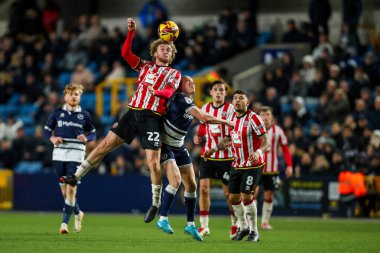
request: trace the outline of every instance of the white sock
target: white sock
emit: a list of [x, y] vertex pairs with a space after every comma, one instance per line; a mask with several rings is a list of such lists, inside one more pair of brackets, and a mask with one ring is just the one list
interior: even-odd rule
[[236, 205], [232, 205], [234, 212], [235, 216], [237, 217], [238, 223], [238, 227], [241, 229], [246, 229], [247, 227], [246, 219], [245, 217], [243, 204], [240, 201], [240, 203]]
[[206, 228], [208, 228], [209, 220], [209, 215], [200, 215], [200, 221], [201, 227]]
[[193, 222], [187, 222], [187, 226], [195, 226], [195, 223]]
[[262, 210], [262, 217], [261, 224], [269, 224], [269, 220], [271, 216], [273, 209], [273, 201], [271, 202], [270, 203], [264, 200]]
[[152, 187], [152, 205], [158, 207], [160, 206], [161, 200], [161, 195], [162, 187], [161, 185], [157, 185], [153, 184], [151, 185]]
[[76, 171], [75, 174], [74, 174], [77, 179], [79, 179], [89, 172], [91, 170], [92, 166], [87, 160], [84, 160], [80, 166], [78, 166]]
[[231, 224], [232, 226], [236, 226], [237, 224], [238, 219], [237, 218], [234, 213], [231, 213], [230, 216], [231, 220]]
[[179, 188], [176, 188], [172, 186], [171, 186], [169, 183], [165, 189], [165, 191], [166, 191], [171, 194], [175, 195], [178, 189]]
[[159, 220], [161, 220], [159, 221], [168, 220], [168, 217], [166, 216], [160, 216]]
[[73, 207], [75, 206], [75, 202], [70, 201], [69, 199], [65, 199], [65, 204], [66, 204]]
[[247, 217], [248, 222], [250, 227], [250, 231], [255, 231], [253, 232], [258, 233], [257, 224], [257, 209], [256, 205], [254, 201], [253, 200], [250, 204], [246, 205], [244, 205], [244, 210]]

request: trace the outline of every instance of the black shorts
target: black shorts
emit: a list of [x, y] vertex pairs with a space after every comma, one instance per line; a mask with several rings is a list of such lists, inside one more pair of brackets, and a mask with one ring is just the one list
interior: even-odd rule
[[139, 137], [141, 144], [144, 149], [155, 150], [159, 150], [161, 146], [162, 141], [162, 137], [163, 121], [162, 116], [156, 114], [152, 111], [148, 110], [141, 110], [129, 109], [127, 113], [125, 113], [119, 121], [115, 123], [111, 130], [113, 132], [121, 138], [128, 144], [132, 142], [135, 137]]
[[58, 180], [63, 176], [73, 175], [76, 171], [78, 166], [80, 166], [81, 163], [77, 162], [71, 162], [57, 161], [53, 161], [53, 166], [56, 172], [56, 173]]
[[278, 174], [271, 175], [263, 174], [261, 177], [259, 185], [262, 186], [263, 186], [264, 191], [273, 191], [279, 189], [280, 179]]
[[253, 169], [232, 169], [230, 174], [230, 178], [228, 186], [229, 193], [234, 194], [244, 193], [247, 194], [253, 194], [257, 185], [258, 184], [263, 170], [263, 166], [261, 166], [261, 167]]
[[170, 145], [163, 144], [162, 146], [160, 162], [161, 166], [170, 160], [175, 160], [176, 163], [179, 169], [184, 166], [189, 165], [193, 164], [192, 163], [189, 153], [185, 146], [181, 147], [182, 148], [177, 148], [169, 146]]
[[211, 161], [213, 160], [204, 161], [202, 157], [201, 159], [199, 173], [200, 180], [201, 179], [220, 179], [224, 185], [228, 185], [229, 180], [230, 176], [230, 172], [232, 167], [232, 161]]

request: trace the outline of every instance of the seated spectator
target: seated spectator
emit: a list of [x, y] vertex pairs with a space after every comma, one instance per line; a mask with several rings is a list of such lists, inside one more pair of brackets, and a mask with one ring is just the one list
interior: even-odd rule
[[292, 75], [292, 77], [290, 81], [290, 86], [288, 95], [290, 99], [291, 99], [298, 96], [301, 97], [305, 97], [307, 93], [307, 85], [302, 79], [299, 71], [294, 71]]
[[294, 120], [295, 124], [298, 124], [304, 126], [306, 125], [310, 118], [309, 112], [308, 112], [306, 106], [305, 108], [305, 103], [303, 98], [301, 97], [295, 97], [292, 104], [292, 110], [291, 114]]
[[334, 121], [343, 122], [343, 121], [345, 117], [349, 112], [350, 108], [349, 102], [347, 96], [343, 90], [339, 88], [335, 90], [333, 98], [329, 100], [324, 111], [324, 114], [326, 121], [330, 123]]
[[71, 77], [71, 82], [74, 83], [78, 83], [83, 85], [86, 92], [87, 91], [92, 91], [93, 89], [93, 87], [94, 77], [92, 73], [89, 69], [88, 70], [84, 64], [78, 64], [74, 72]]
[[312, 53], [313, 58], [316, 59], [320, 58], [326, 49], [329, 55], [333, 55], [333, 48], [331, 44], [329, 42], [326, 34], [322, 33], [320, 33], [319, 38], [319, 42], [317, 46], [314, 49]]
[[308, 37], [299, 30], [296, 25], [294, 20], [292, 19], [291, 19], [287, 21], [287, 32], [284, 33], [282, 38], [282, 42], [285, 43], [300, 43], [309, 42], [309, 41]]
[[316, 74], [316, 70], [314, 66], [314, 60], [312, 56], [311, 55], [307, 55], [303, 57], [302, 62], [302, 67], [300, 71], [301, 76], [303, 81], [305, 81], [309, 88], [310, 84], [311, 85], [315, 78]]
[[125, 69], [124, 68], [119, 61], [115, 61], [113, 64], [113, 67], [110, 73], [106, 76], [106, 80], [108, 81], [117, 79], [124, 78], [126, 75]]
[[17, 157], [15, 153], [13, 147], [12, 149], [10, 140], [6, 139], [2, 139], [4, 140], [0, 140], [0, 168], [11, 169], [13, 169], [20, 160], [20, 157]]
[[380, 96], [377, 96], [375, 99], [374, 108], [373, 110], [369, 112], [367, 117], [369, 125], [372, 129], [380, 129]]

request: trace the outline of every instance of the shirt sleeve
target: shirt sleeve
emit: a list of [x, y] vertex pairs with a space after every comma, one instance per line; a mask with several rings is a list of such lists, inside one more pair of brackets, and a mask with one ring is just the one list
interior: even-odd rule
[[260, 136], [266, 133], [267, 132], [263, 121], [261, 117], [258, 115], [254, 113], [252, 113], [252, 116], [250, 118], [250, 124], [252, 128], [257, 136]]
[[44, 127], [44, 138], [48, 140], [52, 135], [52, 131], [54, 130], [56, 126], [56, 122], [55, 111], [54, 112], [50, 114], [46, 123]]
[[177, 70], [174, 70], [174, 71], [170, 76], [167, 81], [167, 84], [169, 84], [175, 88], [176, 89], [178, 89], [180, 83], [181, 77], [181, 72]]
[[91, 116], [87, 111], [86, 116], [86, 124], [84, 125], [84, 129], [87, 133], [86, 137], [88, 142], [96, 139], [96, 130], [94, 125], [93, 125]]
[[279, 138], [279, 142], [281, 146], [285, 146], [288, 145], [288, 140], [282, 128], [280, 128]]

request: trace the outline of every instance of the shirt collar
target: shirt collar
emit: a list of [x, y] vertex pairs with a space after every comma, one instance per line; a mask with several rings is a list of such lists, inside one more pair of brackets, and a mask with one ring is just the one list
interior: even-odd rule
[[[77, 110], [76, 108], [74, 112], [82, 112], [81, 106], [78, 105]], [[72, 111], [69, 111], [65, 103], [62, 108], [62, 110], [64, 110], [70, 112]]]

